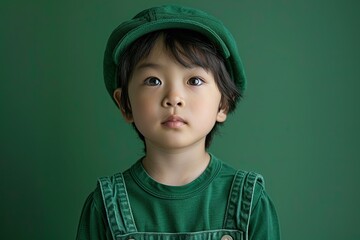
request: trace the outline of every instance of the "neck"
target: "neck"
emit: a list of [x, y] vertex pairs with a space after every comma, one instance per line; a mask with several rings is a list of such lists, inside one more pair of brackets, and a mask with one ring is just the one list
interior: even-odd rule
[[167, 150], [156, 149], [151, 147], [147, 147], [147, 152], [145, 157], [143, 160], [143, 165], [148, 174], [156, 181], [163, 184], [173, 186], [179, 186], [184, 185], [191, 182], [201, 175], [209, 164], [210, 157], [208, 153], [206, 152], [204, 147], [200, 148], [187, 149]]

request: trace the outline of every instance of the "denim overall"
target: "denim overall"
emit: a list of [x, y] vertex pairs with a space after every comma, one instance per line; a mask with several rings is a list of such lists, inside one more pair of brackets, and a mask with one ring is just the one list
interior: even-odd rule
[[193, 232], [170, 233], [154, 232], [138, 232], [131, 210], [126, 188], [122, 173], [115, 174], [114, 178], [104, 177], [99, 179], [99, 182], [106, 210], [107, 219], [114, 240], [210, 240], [214, 239], [225, 240], [248, 240], [248, 232], [253, 196], [254, 188], [257, 181], [263, 182], [263, 178], [258, 174], [251, 172], [238, 171], [235, 176], [232, 185], [229, 197], [224, 221], [222, 229]]

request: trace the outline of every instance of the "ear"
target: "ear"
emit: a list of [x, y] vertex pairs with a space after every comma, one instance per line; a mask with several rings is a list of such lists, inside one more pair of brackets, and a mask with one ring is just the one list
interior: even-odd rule
[[223, 110], [225, 109], [220, 109], [216, 117], [216, 121], [219, 122], [225, 122], [227, 115], [227, 111]]
[[226, 108], [220, 107], [220, 108], [217, 114], [217, 119], [216, 117], [217, 122], [223, 122], [225, 121], [227, 117], [228, 109]]
[[131, 113], [127, 113], [123, 107], [122, 108], [121, 101], [121, 95], [122, 91], [121, 88], [116, 88], [113, 94], [113, 97], [116, 103], [122, 114], [122, 115], [126, 121], [126, 122], [131, 123], [133, 122], [133, 118]]

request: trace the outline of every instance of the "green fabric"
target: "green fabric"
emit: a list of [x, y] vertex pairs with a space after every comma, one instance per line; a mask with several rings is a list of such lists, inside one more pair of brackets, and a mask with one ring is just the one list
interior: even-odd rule
[[246, 83], [245, 71], [237, 48], [237, 45], [231, 33], [223, 24], [220, 20], [203, 11], [192, 8], [174, 5], [166, 5], [158, 7], [153, 7], [142, 11], [131, 19], [120, 24], [111, 34], [108, 40], [104, 54], [103, 69], [104, 79], [107, 90], [112, 99], [114, 90], [119, 87], [116, 77], [116, 71], [119, 59], [127, 47], [138, 38], [148, 33], [159, 30], [168, 29], [189, 29], [201, 33], [210, 39], [219, 49], [225, 60], [225, 64], [230, 75], [242, 93], [245, 89]]
[[[184, 186], [176, 187], [162, 185], [154, 181], [146, 172], [139, 161], [122, 175], [126, 185], [128, 195], [117, 197], [122, 204], [128, 199], [130, 203], [131, 213], [119, 214], [116, 220], [126, 222], [126, 216], [133, 218], [137, 229], [129, 229], [137, 232], [155, 233], [160, 232], [162, 237], [168, 233], [199, 233], [195, 239], [209, 239], [222, 234], [227, 234], [222, 231], [216, 231], [224, 228], [235, 230], [245, 228], [240, 224], [246, 222], [241, 220], [241, 212], [236, 209], [227, 209], [229, 200], [248, 197], [250, 201], [246, 203], [251, 209], [249, 228], [249, 239], [280, 239], [279, 226], [274, 206], [265, 191], [264, 186], [261, 181], [256, 181], [254, 190], [239, 186], [245, 191], [231, 191], [231, 187], [235, 185], [234, 178], [237, 171], [216, 158], [212, 156], [210, 164], [201, 176], [194, 181]], [[79, 225], [77, 239], [112, 239], [112, 234], [109, 227], [101, 190], [99, 185], [88, 198], [85, 203]], [[234, 217], [230, 222], [224, 221], [226, 213], [234, 213]], [[117, 182], [112, 176], [109, 186]], [[234, 234], [235, 239], [243, 239], [238, 235]], [[161, 238], [164, 239], [181, 239], [170, 235], [174, 238]], [[114, 187], [114, 194], [120, 194]], [[243, 174], [238, 179], [243, 180]], [[149, 239], [142, 236], [140, 239]], [[230, 192], [236, 193], [230, 196]], [[240, 209], [246, 209], [245, 205]]]

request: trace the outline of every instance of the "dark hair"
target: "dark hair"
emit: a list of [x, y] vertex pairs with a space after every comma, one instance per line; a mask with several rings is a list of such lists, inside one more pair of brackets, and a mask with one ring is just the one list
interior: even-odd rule
[[[225, 66], [223, 58], [216, 46], [200, 33], [191, 30], [181, 29], [167, 29], [149, 33], [141, 37], [135, 41], [128, 47], [120, 58], [119, 64], [117, 70], [117, 87], [122, 88], [121, 97], [121, 107], [127, 115], [131, 116], [132, 112], [128, 94], [128, 84], [136, 64], [144, 58], [148, 56], [156, 41], [161, 36], [163, 36], [165, 46], [177, 61], [185, 67], [190, 67], [194, 65], [201, 67], [212, 72], [217, 85], [221, 94], [221, 106], [226, 109], [229, 114], [235, 109], [237, 101], [241, 98], [241, 94], [229, 74]], [[216, 132], [217, 128], [220, 123], [217, 122], [206, 137], [205, 146], [207, 149], [209, 147], [214, 133]], [[138, 130], [134, 123], [133, 125], [141, 140], [145, 143], [143, 135]]]

